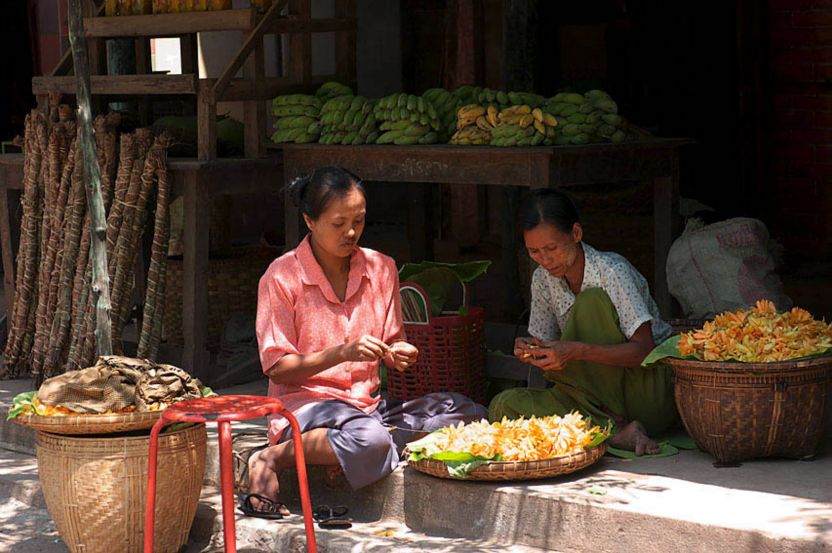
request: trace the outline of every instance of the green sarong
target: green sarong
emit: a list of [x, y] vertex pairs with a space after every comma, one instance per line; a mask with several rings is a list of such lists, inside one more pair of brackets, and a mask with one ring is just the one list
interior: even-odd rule
[[[579, 360], [571, 362], [561, 371], [547, 371], [544, 376], [555, 384], [546, 390], [521, 388], [507, 390], [494, 397], [489, 406], [489, 419], [493, 421], [506, 417], [511, 419], [534, 416], [564, 415], [575, 410], [603, 426], [607, 420], [622, 419], [629, 421], [638, 420], [644, 425], [649, 435], [655, 436], [670, 428], [678, 419], [674, 398], [671, 368], [661, 364], [645, 368], [622, 368]], [[618, 313], [606, 292], [599, 287], [582, 291], [577, 297], [560, 340], [600, 345], [624, 344], [627, 340], [620, 329]]]

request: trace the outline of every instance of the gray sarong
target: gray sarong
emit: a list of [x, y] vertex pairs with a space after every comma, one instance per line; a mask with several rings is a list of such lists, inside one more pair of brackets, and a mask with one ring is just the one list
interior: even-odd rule
[[[331, 400], [323, 402], [303, 411], [297, 418], [301, 433], [317, 428], [328, 428], [327, 437], [351, 487], [357, 489], [376, 482], [392, 472], [396, 467], [405, 444], [419, 433], [433, 431], [443, 427], [487, 418], [487, 409], [461, 394], [455, 393], [433, 393], [409, 401], [381, 400], [377, 410], [367, 414], [355, 407], [338, 400]], [[291, 426], [283, 432], [277, 443], [282, 443], [291, 438]]]

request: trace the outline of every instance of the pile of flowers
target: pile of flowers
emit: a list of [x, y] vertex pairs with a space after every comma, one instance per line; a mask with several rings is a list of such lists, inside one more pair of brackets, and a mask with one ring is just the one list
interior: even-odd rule
[[442, 454], [449, 452], [467, 454], [477, 459], [501, 461], [534, 461], [578, 453], [598, 443], [607, 437], [609, 432], [593, 425], [576, 411], [561, 417], [555, 416], [523, 418], [489, 423], [485, 420], [443, 428], [418, 441], [408, 444], [408, 449], [411, 453], [411, 459], [430, 458], [445, 460]]
[[733, 312], [724, 312], [716, 316], [713, 321], [705, 323], [702, 329], [684, 333], [679, 337], [678, 348], [679, 354], [684, 357], [691, 356], [707, 361], [774, 362], [820, 354], [832, 350], [832, 324], [815, 320], [807, 310], [796, 308], [779, 314], [773, 303], [767, 300], [759, 300], [752, 309]]

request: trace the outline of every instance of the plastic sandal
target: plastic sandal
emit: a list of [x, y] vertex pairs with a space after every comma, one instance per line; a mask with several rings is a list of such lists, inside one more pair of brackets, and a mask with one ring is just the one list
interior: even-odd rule
[[346, 516], [348, 511], [348, 507], [344, 505], [339, 505], [331, 507], [327, 505], [321, 505], [313, 509], [313, 518], [317, 521], [320, 528], [337, 529], [346, 529], [352, 527], [352, 519]]
[[[285, 504], [278, 501], [276, 502], [262, 495], [253, 493], [242, 496], [239, 507], [241, 512], [247, 516], [276, 520], [283, 519], [285, 515], [280, 511], [286, 508]], [[260, 502], [259, 508], [255, 508], [251, 501], [252, 498], [258, 499]]]

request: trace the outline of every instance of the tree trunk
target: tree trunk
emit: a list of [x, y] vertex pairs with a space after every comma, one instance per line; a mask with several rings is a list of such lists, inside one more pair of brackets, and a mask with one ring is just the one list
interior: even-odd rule
[[69, 0], [68, 13], [69, 36], [77, 84], [78, 124], [80, 129], [79, 144], [82, 153], [84, 181], [89, 212], [92, 262], [92, 290], [94, 295], [96, 310], [96, 339], [98, 356], [112, 354], [112, 335], [110, 315], [111, 310], [108, 269], [106, 250], [106, 234], [107, 224], [101, 187], [100, 170], [96, 153], [96, 145], [93, 134], [90, 94], [90, 77], [87, 48], [83, 23], [82, 0]]

